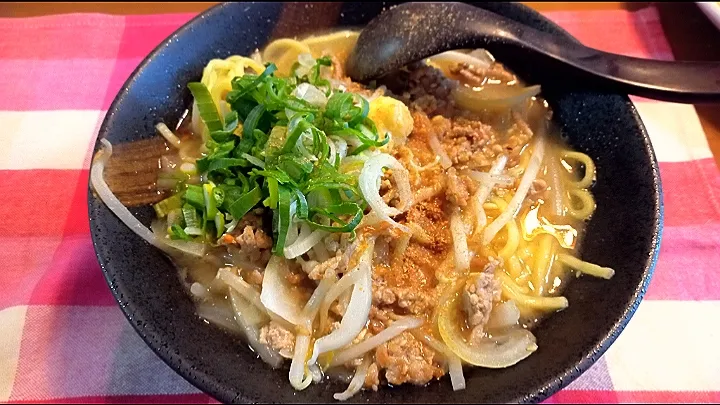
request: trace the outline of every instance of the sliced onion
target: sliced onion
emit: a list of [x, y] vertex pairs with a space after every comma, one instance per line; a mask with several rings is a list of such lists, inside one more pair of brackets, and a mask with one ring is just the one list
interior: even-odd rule
[[420, 327], [424, 322], [422, 319], [413, 317], [405, 317], [393, 322], [390, 326], [384, 329], [379, 333], [357, 344], [340, 351], [334, 355], [330, 367], [341, 365], [349, 361], [360, 357], [371, 350], [392, 339], [400, 335], [406, 330]]
[[313, 348], [313, 352], [308, 364], [314, 364], [320, 354], [339, 349], [351, 343], [354, 338], [360, 333], [367, 323], [372, 301], [372, 292], [371, 287], [372, 281], [371, 274], [372, 260], [374, 249], [374, 240], [370, 240], [365, 250], [355, 271], [360, 275], [359, 279], [353, 288], [352, 294], [349, 303], [338, 328], [329, 334], [318, 339], [315, 343]]
[[313, 67], [317, 61], [312, 57], [311, 53], [302, 53], [298, 55], [298, 61], [300, 65], [308, 67]]
[[[364, 198], [372, 209], [383, 220], [395, 226], [400, 228], [405, 232], [409, 231], [406, 226], [396, 223], [390, 216], [398, 215], [408, 209], [412, 204], [412, 195], [409, 178], [409, 173], [399, 161], [393, 157], [385, 153], [381, 153], [369, 158], [364, 164], [359, 177], [359, 186]], [[388, 206], [379, 194], [380, 186], [380, 180], [383, 175], [383, 168], [387, 167], [392, 170], [392, 175], [397, 187], [400, 204], [398, 208]]]
[[231, 332], [237, 333], [243, 335], [244, 331], [235, 320], [232, 308], [226, 305], [222, 306], [205, 302], [197, 305], [196, 314], [201, 318], [212, 324], [216, 325]]
[[482, 243], [487, 246], [500, 230], [506, 225], [508, 221], [512, 220], [521, 206], [533, 182], [536, 178], [542, 163], [544, 155], [545, 141], [543, 137], [538, 137], [535, 143], [534, 149], [527, 167], [516, 191], [505, 211], [500, 214], [484, 231]]
[[192, 132], [196, 135], [202, 137], [203, 141], [205, 141], [205, 126], [200, 116], [196, 101], [193, 101], [193, 104], [191, 108], [191, 124]]
[[290, 273], [287, 261], [283, 258], [273, 255], [268, 263], [264, 273], [260, 296], [260, 300], [266, 309], [273, 314], [281, 318], [286, 322], [292, 325], [298, 325], [302, 320], [300, 315], [305, 304], [301, 299], [300, 295], [295, 292], [293, 287], [289, 282], [287, 277]]
[[110, 142], [105, 139], [101, 139], [102, 149], [93, 161], [90, 178], [93, 188], [104, 203], [118, 218], [136, 234], [152, 245], [166, 252], [168, 246], [185, 253], [199, 257], [204, 257], [205, 245], [193, 242], [175, 241], [168, 238], [162, 238], [143, 225], [138, 219], [134, 217], [126, 207], [122, 204], [112, 192], [104, 179], [104, 169], [107, 162], [112, 154], [112, 146]]
[[[494, 188], [495, 182], [491, 180], [486, 181], [482, 180], [473, 198], [476, 214], [476, 225], [475, 232], [478, 233], [486, 226], [487, 220], [483, 205]], [[503, 171], [508, 160], [507, 155], [499, 155], [488, 172], [491, 175], [499, 175]]]
[[451, 50], [436, 55], [429, 58], [429, 61], [443, 71], [447, 76], [450, 72], [450, 69], [456, 66], [457, 64], [466, 63], [477, 68], [486, 69], [490, 67], [490, 63], [485, 58], [481, 58], [472, 53], [466, 53], [455, 50]]
[[492, 311], [488, 322], [486, 325], [487, 330], [495, 329], [499, 329], [519, 325], [520, 311], [514, 300], [509, 300], [494, 307]]
[[237, 292], [246, 300], [251, 304], [264, 311], [265, 307], [261, 301], [260, 293], [251, 286], [240, 277], [234, 274], [226, 268], [222, 268], [217, 272], [217, 277], [231, 288]]
[[264, 361], [273, 368], [278, 368], [283, 363], [284, 359], [279, 353], [268, 346], [259, 342], [259, 324], [258, 319], [263, 319], [258, 310], [235, 291], [230, 290], [230, 300], [235, 313], [235, 319], [245, 332], [245, 336], [250, 346], [260, 357]]
[[496, 60], [490, 52], [485, 49], [479, 48], [480, 49], [475, 49], [471, 51], [468, 55], [473, 57], [483, 62], [488, 66], [495, 62]]
[[440, 159], [440, 163], [443, 168], [447, 169], [452, 166], [452, 162], [446, 151], [444, 149], [435, 134], [430, 134], [429, 139], [429, 145], [433, 151]]
[[315, 86], [308, 83], [301, 83], [293, 90], [292, 95], [309, 103], [314, 106], [324, 108], [328, 100], [324, 92], [319, 89]]
[[[337, 136], [331, 136], [330, 139], [334, 148], [333, 156], [335, 156], [335, 152], [340, 160], [344, 159], [347, 155], [348, 147], [347, 141]], [[334, 158], [333, 158], [333, 164], [335, 164]]]
[[370, 364], [370, 357], [363, 359], [361, 365], [356, 368], [356, 371], [347, 389], [343, 392], [334, 394], [333, 398], [340, 401], [344, 401], [349, 399], [360, 391], [365, 381]]
[[[520, 327], [508, 329], [499, 334], [483, 338], [478, 342], [471, 344], [465, 341], [459, 328], [461, 312], [459, 304], [461, 294], [455, 294], [451, 298], [442, 303], [439, 311], [438, 322], [438, 329], [443, 340], [448, 347], [464, 361], [472, 365], [490, 368], [503, 368], [511, 366], [526, 358], [537, 349], [536, 340], [532, 333]], [[456, 284], [462, 286], [464, 282]]]
[[298, 61], [299, 65], [295, 72], [298, 77], [302, 77], [307, 75], [315, 64], [315, 60], [310, 53], [302, 53], [298, 55]]
[[164, 221], [156, 220], [151, 223], [151, 229], [157, 239], [161, 244], [160, 248], [165, 251], [167, 251], [166, 245], [178, 251], [194, 256], [202, 258], [206, 258], [205, 253], [206, 248], [204, 244], [195, 242], [178, 240], [173, 240], [167, 237], [166, 231], [167, 227]]
[[[324, 237], [327, 236], [328, 232], [318, 229], [317, 229], [306, 235], [303, 235], [302, 231], [295, 241], [291, 245], [284, 247], [284, 254], [287, 259], [293, 259], [309, 251], [312, 247], [321, 242]], [[308, 226], [304, 224], [304, 227]]]
[[524, 87], [501, 85], [489, 85], [478, 91], [468, 87], [460, 85], [455, 87], [452, 91], [452, 96], [458, 106], [465, 109], [476, 112], [482, 112], [488, 109], [511, 108], [539, 94], [541, 90], [539, 85]]
[[255, 270], [260, 272], [264, 272], [264, 268], [246, 259], [247, 259], [247, 255], [241, 252], [240, 249], [235, 246], [228, 246], [228, 257], [230, 261], [235, 266], [241, 269], [251, 271]]
[[159, 122], [155, 127], [160, 134], [169, 144], [177, 148], [180, 148], [181, 142], [179, 138], [168, 128], [166, 124]]

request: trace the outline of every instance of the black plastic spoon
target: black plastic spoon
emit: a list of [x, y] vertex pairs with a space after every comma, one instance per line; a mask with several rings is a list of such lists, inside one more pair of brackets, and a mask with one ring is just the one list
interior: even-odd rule
[[630, 94], [666, 101], [686, 103], [720, 102], [720, 62], [663, 61], [637, 58], [609, 53], [587, 47], [573, 40], [539, 31], [486, 10], [462, 3], [416, 3], [407, 3], [388, 9], [372, 20], [363, 30], [347, 62], [347, 72], [354, 81], [365, 81], [380, 77], [410, 63], [448, 50], [464, 48], [484, 48], [503, 61], [513, 60], [510, 66], [525, 65], [522, 70], [534, 72], [534, 76], [564, 83], [573, 88], [590, 88], [603, 91]]

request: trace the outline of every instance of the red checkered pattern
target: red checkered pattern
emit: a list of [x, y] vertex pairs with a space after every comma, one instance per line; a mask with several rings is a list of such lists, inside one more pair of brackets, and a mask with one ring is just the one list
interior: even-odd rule
[[[151, 352], [123, 317], [102, 277], [90, 240], [86, 204], [90, 151], [105, 113], [126, 78], [150, 50], [194, 15], [111, 16], [98, 14], [75, 14], [36, 18], [0, 19], [0, 148], [0, 264], [0, 402], [134, 402], [216, 402], [177, 375]], [[665, 194], [665, 232], [657, 269], [645, 300], [619, 339], [593, 367], [546, 403], [623, 402], [720, 402], [720, 352], [715, 350], [720, 334], [720, 290], [720, 273], [714, 268], [720, 261], [720, 173], [714, 162], [694, 107], [634, 98], [635, 103], [649, 131], [658, 157]], [[668, 60], [673, 58], [654, 7], [635, 12], [611, 11], [555, 12], [546, 15], [590, 46], [622, 54]]]

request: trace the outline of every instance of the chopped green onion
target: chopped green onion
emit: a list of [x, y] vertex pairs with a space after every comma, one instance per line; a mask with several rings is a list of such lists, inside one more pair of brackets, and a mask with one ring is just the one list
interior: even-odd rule
[[253, 136], [253, 132], [256, 128], [258, 124], [260, 119], [265, 112], [265, 105], [259, 104], [249, 113], [246, 119], [243, 124], [243, 138], [249, 138]]
[[226, 131], [233, 132], [237, 127], [239, 123], [239, 117], [237, 111], [231, 111], [226, 115], [224, 120], [225, 124], [224, 130]]
[[[347, 202], [325, 208], [313, 208], [311, 211], [315, 214], [321, 217], [329, 218], [339, 224], [338, 226], [328, 226], [312, 220], [308, 220], [309, 225], [314, 228], [332, 232], [352, 232], [359, 224], [363, 216], [362, 209], [357, 204], [350, 202]], [[341, 219], [338, 215], [352, 215], [352, 218], [348, 221]]]
[[213, 190], [216, 187], [211, 183], [203, 184], [203, 193], [204, 199], [205, 213], [207, 218], [214, 218], [218, 212], [216, 200], [215, 201]]
[[153, 205], [154, 210], [159, 218], [163, 218], [171, 211], [178, 208], [181, 208], [183, 203], [183, 193], [178, 193], [157, 203]]
[[186, 241], [191, 239], [188, 234], [184, 231], [182, 227], [177, 224], [173, 224], [170, 229], [169, 235], [171, 239], [178, 240], [178, 239], [182, 240], [186, 240]]
[[171, 210], [167, 215], [167, 222], [169, 229], [172, 225], [176, 224], [182, 226], [183, 226], [184, 220], [183, 214], [182, 212], [182, 208], [178, 208]]
[[216, 237], [219, 238], [222, 236], [225, 230], [225, 217], [221, 212], [217, 212], [214, 220], [216, 229]]
[[[330, 58], [324, 57], [316, 60], [309, 72], [300, 78], [295, 69], [290, 79], [273, 76], [277, 66], [270, 64], [260, 75], [248, 74], [233, 78], [226, 100], [232, 110], [221, 117], [208, 89], [198, 82], [187, 85], [198, 105], [198, 111], [207, 128], [203, 157], [196, 161], [197, 173], [201, 175], [202, 185], [186, 184], [189, 177], [177, 178], [178, 186], [186, 189], [171, 205], [174, 197], [155, 205], [159, 217], [168, 216], [169, 233], [180, 239], [183, 234], [173, 231], [173, 225], [187, 237], [200, 235], [206, 243], [212, 243], [260, 203], [273, 211], [274, 254], [283, 255], [286, 235], [293, 220], [308, 223], [312, 228], [333, 232], [354, 232], [362, 218], [367, 204], [358, 188], [357, 171], [331, 155], [329, 136], [337, 136], [351, 140], [354, 146], [348, 154], [356, 155], [366, 150], [383, 146], [389, 142], [389, 136], [379, 134], [376, 125], [368, 118], [369, 102], [358, 94], [333, 90], [329, 82], [320, 77], [322, 66], [332, 66]], [[316, 106], [293, 95], [299, 83], [310, 83], [325, 92], [328, 100], [324, 107]], [[177, 210], [169, 222], [173, 207]], [[242, 134], [237, 132], [242, 122]]]
[[285, 242], [291, 219], [290, 213], [291, 197], [291, 193], [289, 189], [282, 185], [278, 185], [279, 196], [278, 205], [278, 209], [273, 211], [273, 233], [275, 237], [275, 245], [273, 248], [273, 253], [277, 255], [282, 255], [285, 246]]
[[240, 197], [236, 199], [230, 204], [227, 207], [228, 212], [235, 218], [241, 219], [242, 217], [260, 202], [262, 198], [262, 194], [260, 188], [256, 185], [253, 189], [248, 192]]
[[196, 102], [200, 116], [210, 132], [223, 130], [223, 124], [222, 122], [216, 106], [208, 89], [204, 84], [197, 82], [192, 82], [187, 85]]
[[304, 194], [298, 189], [293, 189], [294, 197], [297, 204], [297, 212], [298, 218], [302, 219], [306, 219], [309, 214], [308, 208], [308, 204]]
[[189, 204], [185, 204], [182, 208], [182, 212], [186, 227], [197, 228], [201, 226], [201, 223], [197, 211], [193, 206]]
[[202, 236], [203, 232], [201, 228], [197, 227], [186, 227], [184, 230], [184, 231], [187, 235], [198, 236]]
[[210, 173], [220, 170], [229, 169], [233, 167], [244, 166], [246, 165], [246, 160], [237, 158], [218, 158], [210, 161], [206, 171]]
[[267, 206], [271, 209], [276, 209], [278, 202], [278, 183], [277, 179], [271, 177], [267, 177], [268, 191], [269, 191], [268, 204]]
[[185, 201], [189, 203], [198, 209], [204, 209], [205, 204], [204, 199], [203, 190], [201, 186], [193, 185], [188, 185], [185, 194]]

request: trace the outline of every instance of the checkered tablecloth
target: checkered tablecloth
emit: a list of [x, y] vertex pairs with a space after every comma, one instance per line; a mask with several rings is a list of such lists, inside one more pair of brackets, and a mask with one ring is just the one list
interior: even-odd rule
[[[113, 16], [96, 14], [75, 14], [34, 18], [0, 19], [0, 402], [215, 402], [168, 368], [137, 336], [110, 294], [94, 254], [90, 238], [86, 204], [88, 171], [93, 142], [109, 105], [131, 71], [156, 45], [194, 15]], [[692, 106], [634, 99], [657, 152], [665, 195], [665, 232], [655, 275], [643, 303], [619, 339], [594, 366], [565, 389], [549, 399], [548, 403], [599, 402], [720, 402], [720, 173], [714, 162], [696, 112]], [[663, 59], [673, 59], [654, 7], [635, 12], [613, 11], [554, 12], [546, 14], [587, 45], [622, 54]]]

